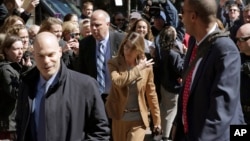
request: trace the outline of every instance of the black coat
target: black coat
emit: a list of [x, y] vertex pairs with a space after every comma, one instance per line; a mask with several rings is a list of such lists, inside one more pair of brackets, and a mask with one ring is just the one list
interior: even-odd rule
[[[62, 65], [59, 72], [59, 76], [56, 83], [47, 90], [45, 101], [45, 117], [46, 123], [45, 127], [46, 131], [46, 141], [72, 141], [103, 140], [108, 140], [110, 136], [110, 130], [108, 126], [108, 122], [103, 103], [98, 91], [97, 84], [95, 80], [90, 77], [73, 71], [66, 68], [66, 66], [62, 63]], [[31, 125], [33, 119], [31, 115], [32, 103], [35, 97], [37, 84], [39, 80], [39, 71], [35, 67], [23, 80], [18, 98], [17, 117], [17, 135], [18, 141], [28, 141], [32, 140], [32, 135], [31, 131], [35, 130]]]
[[[79, 64], [78, 67], [80, 68], [77, 68], [79, 72], [89, 75], [94, 78], [96, 79], [97, 77], [97, 73], [96, 54], [96, 41], [94, 37], [93, 36], [89, 36], [80, 41], [79, 56], [79, 61], [78, 59]], [[125, 36], [124, 34], [116, 32], [111, 32], [110, 30], [109, 34], [110, 50], [111, 57], [117, 55], [120, 44]], [[109, 70], [105, 71], [108, 72], [108, 71]], [[108, 61], [107, 59], [106, 61]]]

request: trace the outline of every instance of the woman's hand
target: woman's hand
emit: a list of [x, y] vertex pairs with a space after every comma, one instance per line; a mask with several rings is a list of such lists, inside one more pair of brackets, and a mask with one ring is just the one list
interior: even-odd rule
[[68, 52], [66, 51], [72, 50], [76, 56], [77, 54], [78, 56], [79, 50], [79, 44], [78, 40], [74, 39], [70, 40], [69, 40], [63, 48], [62, 51], [64, 52]]
[[153, 59], [147, 60], [147, 58], [143, 59], [140, 59], [139, 62], [140, 63], [136, 66], [140, 69], [138, 70], [142, 70], [148, 67], [150, 67], [154, 64]]
[[32, 62], [31, 61], [30, 56], [27, 57], [22, 59], [22, 65], [27, 67], [31, 67], [32, 66]]

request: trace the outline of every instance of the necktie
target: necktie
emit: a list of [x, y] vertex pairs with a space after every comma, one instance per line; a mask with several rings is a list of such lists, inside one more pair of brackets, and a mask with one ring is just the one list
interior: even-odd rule
[[46, 87], [46, 83], [44, 83], [40, 88], [37, 96], [36, 97], [35, 114], [36, 130], [36, 135], [37, 141], [45, 141], [45, 99]]
[[[193, 67], [187, 75], [186, 80], [184, 86], [183, 96], [182, 99], [183, 97], [182, 109], [183, 121], [184, 129], [184, 133], [187, 133], [188, 132], [188, 128], [187, 113], [187, 104], [190, 92], [190, 87], [192, 82], [192, 78], [194, 67]], [[195, 58], [198, 46], [196, 44], [194, 48], [193, 48], [190, 60], [190, 63], [189, 64], [193, 63], [192, 62]]]
[[105, 56], [104, 49], [104, 45], [100, 43], [98, 47], [99, 47], [98, 50], [99, 52], [97, 58], [97, 80], [99, 84], [99, 89], [101, 95], [104, 92], [105, 88]]

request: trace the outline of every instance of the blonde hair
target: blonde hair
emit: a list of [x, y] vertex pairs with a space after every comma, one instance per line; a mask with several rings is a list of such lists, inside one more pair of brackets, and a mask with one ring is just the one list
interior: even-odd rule
[[77, 23], [70, 21], [66, 21], [68, 22], [64, 22], [62, 26], [62, 35], [63, 37], [67, 34], [72, 32], [76, 30], [79, 30], [79, 25]]

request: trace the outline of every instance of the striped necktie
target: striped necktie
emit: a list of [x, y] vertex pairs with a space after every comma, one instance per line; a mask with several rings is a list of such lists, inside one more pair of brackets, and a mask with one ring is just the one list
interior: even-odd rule
[[105, 88], [105, 58], [104, 45], [101, 43], [99, 43], [98, 48], [99, 54], [98, 52], [97, 61], [97, 80], [99, 84], [99, 89], [101, 95], [104, 92]]

